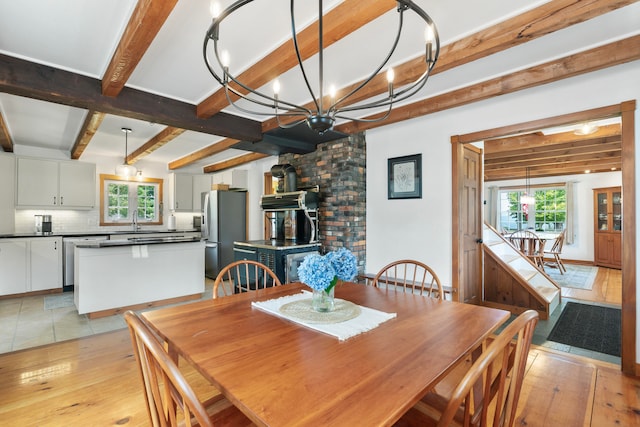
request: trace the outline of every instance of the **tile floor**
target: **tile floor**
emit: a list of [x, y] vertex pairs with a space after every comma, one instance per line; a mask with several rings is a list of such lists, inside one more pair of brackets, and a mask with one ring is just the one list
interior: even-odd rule
[[[79, 315], [75, 306], [56, 308], [48, 310], [44, 308], [44, 302], [45, 296], [30, 296], [18, 298], [0, 300], [0, 353], [13, 351], [66, 340], [110, 331], [125, 328], [126, 324], [122, 315], [117, 315], [94, 319], [88, 319], [86, 315]], [[561, 351], [617, 364], [621, 363], [620, 357], [612, 356], [546, 340], [566, 303], [573, 299], [563, 298], [562, 305], [555, 310], [547, 321], [540, 321], [534, 334], [532, 343]], [[208, 299], [212, 297], [212, 280], [207, 279], [202, 299]], [[590, 303], [585, 301], [578, 301], [582, 303]]]
[[[49, 309], [45, 309], [45, 297], [51, 295], [40, 295], [0, 300], [0, 353], [4, 353], [80, 337], [126, 328], [126, 324], [122, 315], [116, 315], [95, 319], [90, 319], [85, 315], [79, 315], [74, 306]], [[213, 281], [207, 279], [202, 299], [212, 299], [212, 289]]]

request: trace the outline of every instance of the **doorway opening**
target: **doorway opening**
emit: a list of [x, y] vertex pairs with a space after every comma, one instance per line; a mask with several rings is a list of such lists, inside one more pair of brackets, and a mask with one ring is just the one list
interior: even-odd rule
[[[465, 234], [468, 228], [462, 226], [471, 222], [477, 224], [481, 233], [482, 221], [482, 213], [480, 208], [472, 222], [465, 207], [465, 201], [468, 197], [465, 163], [465, 149], [473, 142], [558, 126], [568, 125], [613, 117], [620, 117], [622, 125], [622, 192], [624, 201], [623, 210], [623, 227], [625, 231], [622, 246], [622, 313], [621, 366], [622, 371], [631, 375], [636, 375], [636, 241], [635, 186], [635, 128], [634, 117], [636, 101], [627, 101], [620, 104], [544, 119], [466, 134], [451, 136], [452, 148], [452, 190], [453, 194], [452, 219], [452, 285], [454, 289], [454, 298], [460, 301], [466, 301], [465, 288], [470, 288], [466, 281], [466, 274], [479, 278], [483, 277], [477, 271], [467, 272], [467, 265], [477, 265], [482, 268], [481, 251], [475, 250], [479, 259], [477, 263], [468, 263], [466, 257], [469, 251], [467, 246], [481, 244], [481, 235], [474, 241]], [[481, 279], [475, 285], [481, 290]]]

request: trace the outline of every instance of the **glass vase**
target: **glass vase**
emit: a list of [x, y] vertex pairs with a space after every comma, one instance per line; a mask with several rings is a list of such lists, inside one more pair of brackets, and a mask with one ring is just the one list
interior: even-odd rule
[[330, 291], [320, 290], [313, 290], [312, 303], [312, 307], [315, 311], [320, 312], [330, 312], [334, 310], [334, 295], [335, 287], [331, 287]]

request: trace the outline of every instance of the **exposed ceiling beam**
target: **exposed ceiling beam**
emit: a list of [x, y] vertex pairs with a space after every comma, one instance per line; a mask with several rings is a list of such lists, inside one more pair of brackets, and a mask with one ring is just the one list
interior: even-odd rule
[[71, 159], [79, 159], [88, 145], [98, 129], [106, 114], [103, 113], [89, 110], [81, 129], [71, 150]]
[[221, 112], [208, 119], [198, 119], [194, 113], [195, 109], [194, 105], [127, 87], [123, 89], [118, 97], [107, 97], [101, 94], [99, 80], [48, 66], [34, 63], [6, 55], [0, 55], [0, 92], [111, 114], [211, 134], [252, 141], [261, 140], [261, 123], [253, 120]]
[[[345, 0], [326, 14], [323, 22], [325, 48], [385, 13], [397, 7], [397, 2], [392, 0], [380, 0], [373, 2], [367, 2], [360, 0]], [[239, 75], [237, 79], [250, 87], [258, 88], [271, 81], [297, 65], [297, 58], [292, 48], [292, 39], [286, 41], [273, 51], [269, 53], [254, 65]], [[298, 41], [301, 57], [304, 60], [318, 53], [318, 20], [298, 33]], [[224, 90], [220, 89], [197, 106], [197, 116], [203, 118], [210, 117], [229, 105]], [[232, 96], [234, 100], [238, 97]]]
[[501, 159], [489, 159], [485, 158], [485, 172], [492, 173], [508, 170], [520, 169], [527, 166], [539, 166], [551, 164], [555, 164], [567, 161], [579, 161], [609, 159], [617, 157], [620, 162], [621, 150], [621, 142], [619, 138], [617, 141], [607, 141], [607, 143], [597, 146], [592, 146], [577, 148], [566, 148], [565, 143], [557, 147], [550, 147], [546, 150], [542, 150], [534, 155], [515, 155]]
[[[587, 1], [569, 0], [557, 0], [531, 10], [445, 46], [441, 50], [441, 55], [432, 73], [436, 74], [491, 54], [499, 52], [577, 23], [582, 22], [637, 1], [633, 0], [618, 1], [610, 0], [591, 0]], [[399, 86], [415, 80], [424, 70], [422, 58], [416, 58], [396, 67], [396, 76], [402, 76], [402, 80], [396, 82]], [[386, 76], [378, 75], [351, 100], [357, 102], [388, 90]], [[262, 131], [266, 132], [278, 127], [277, 117], [263, 122]], [[345, 94], [363, 82], [358, 82], [340, 90], [337, 97]], [[182, 161], [178, 167], [182, 167], [206, 157], [193, 156], [186, 163]], [[291, 119], [281, 118], [284, 123], [292, 122]], [[306, 107], [313, 107], [310, 102]]]
[[186, 131], [183, 129], [169, 126], [164, 129], [140, 147], [132, 153], [127, 156], [127, 163], [132, 164], [143, 158], [174, 139]]
[[3, 148], [4, 152], [13, 152], [13, 143], [6, 124], [1, 113], [0, 114], [0, 146]]
[[[588, 20], [624, 6], [637, 2], [639, 0], [590, 0], [586, 1], [574, 0], [557, 0], [545, 4], [442, 47], [439, 58], [431, 74], [434, 75], [498, 52], [520, 45], [548, 34]], [[393, 84], [399, 88], [416, 80], [426, 70], [424, 58], [420, 56], [395, 67], [396, 80]], [[366, 86], [348, 100], [345, 105], [353, 104], [389, 91], [385, 72], [379, 74]], [[337, 99], [347, 94], [364, 82], [360, 81], [349, 86], [338, 90], [336, 95]], [[263, 133], [278, 126], [278, 119], [274, 117], [263, 122]], [[281, 123], [292, 123], [296, 118], [281, 117]], [[304, 106], [308, 108], [314, 107], [311, 102]]]
[[613, 124], [600, 127], [595, 133], [587, 135], [577, 135], [573, 132], [567, 132], [545, 135], [541, 132], [530, 133], [503, 138], [498, 138], [485, 141], [483, 150], [486, 157], [498, 158], [508, 155], [504, 153], [532, 153], [538, 151], [539, 146], [543, 148], [549, 145], [554, 145], [562, 143], [571, 143], [583, 145], [595, 139], [598, 144], [603, 138], [616, 137], [619, 141], [621, 133], [621, 124]]
[[[586, 173], [596, 173], [609, 172], [621, 169], [621, 161], [619, 157], [613, 157], [609, 159], [591, 160], [558, 162], [550, 164], [532, 167], [529, 168], [530, 178], [537, 178], [555, 176], [578, 175]], [[496, 181], [519, 179], [526, 179], [526, 168], [522, 167], [517, 170], [507, 170], [489, 173], [485, 173], [485, 181], [489, 182]]]
[[[529, 88], [534, 87], [640, 59], [640, 35], [638, 35], [543, 64], [436, 96], [422, 100], [394, 109], [386, 120], [379, 122], [349, 122], [336, 126], [337, 131], [350, 134], [418, 117]], [[379, 115], [372, 115], [365, 118], [372, 119]]]
[[269, 154], [255, 153], [251, 153], [249, 154], [243, 155], [221, 162], [205, 167], [204, 170], [205, 173], [210, 173], [217, 172], [234, 167], [264, 158], [269, 157]]
[[616, 137], [602, 138], [598, 140], [591, 140], [592, 142], [585, 144], [581, 141], [561, 143], [553, 145], [541, 146], [529, 150], [523, 149], [510, 151], [504, 150], [500, 156], [484, 153], [485, 169], [508, 168], [513, 168], [520, 167], [522, 163], [527, 163], [536, 159], [543, 158], [563, 158], [569, 156], [590, 154], [594, 155], [612, 151], [619, 151], [621, 146], [621, 136]]
[[195, 162], [219, 153], [231, 148], [234, 145], [240, 141], [236, 139], [227, 138], [188, 155], [179, 159], [169, 163], [168, 168], [171, 170], [177, 169], [191, 164]]
[[153, 40], [174, 8], [178, 0], [164, 0], [160, 1], [146, 0], [138, 0], [135, 8], [102, 80], [102, 95], [114, 97], [119, 94]]

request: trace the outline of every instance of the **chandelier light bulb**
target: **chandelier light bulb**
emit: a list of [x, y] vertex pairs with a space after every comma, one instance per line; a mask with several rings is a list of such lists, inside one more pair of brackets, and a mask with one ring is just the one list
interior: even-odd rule
[[336, 97], [337, 91], [336, 86], [332, 84], [329, 88], [329, 94], [332, 99], [335, 99]]
[[424, 37], [425, 35], [425, 42], [428, 43], [433, 43], [435, 37], [434, 36], [434, 31], [431, 25], [427, 25], [425, 28]]
[[223, 50], [221, 53], [221, 58], [220, 58], [222, 66], [228, 69], [230, 61], [230, 56], [228, 52], [229, 51]]
[[388, 83], [393, 83], [395, 76], [395, 74], [393, 68], [389, 68], [387, 71], [386, 75]]
[[278, 79], [275, 79], [273, 85], [273, 91], [275, 95], [278, 95], [280, 93], [281, 87], [280, 83]]
[[218, 2], [212, 1], [210, 5], [210, 13], [213, 19], [217, 18], [220, 14], [221, 10], [220, 5]]

